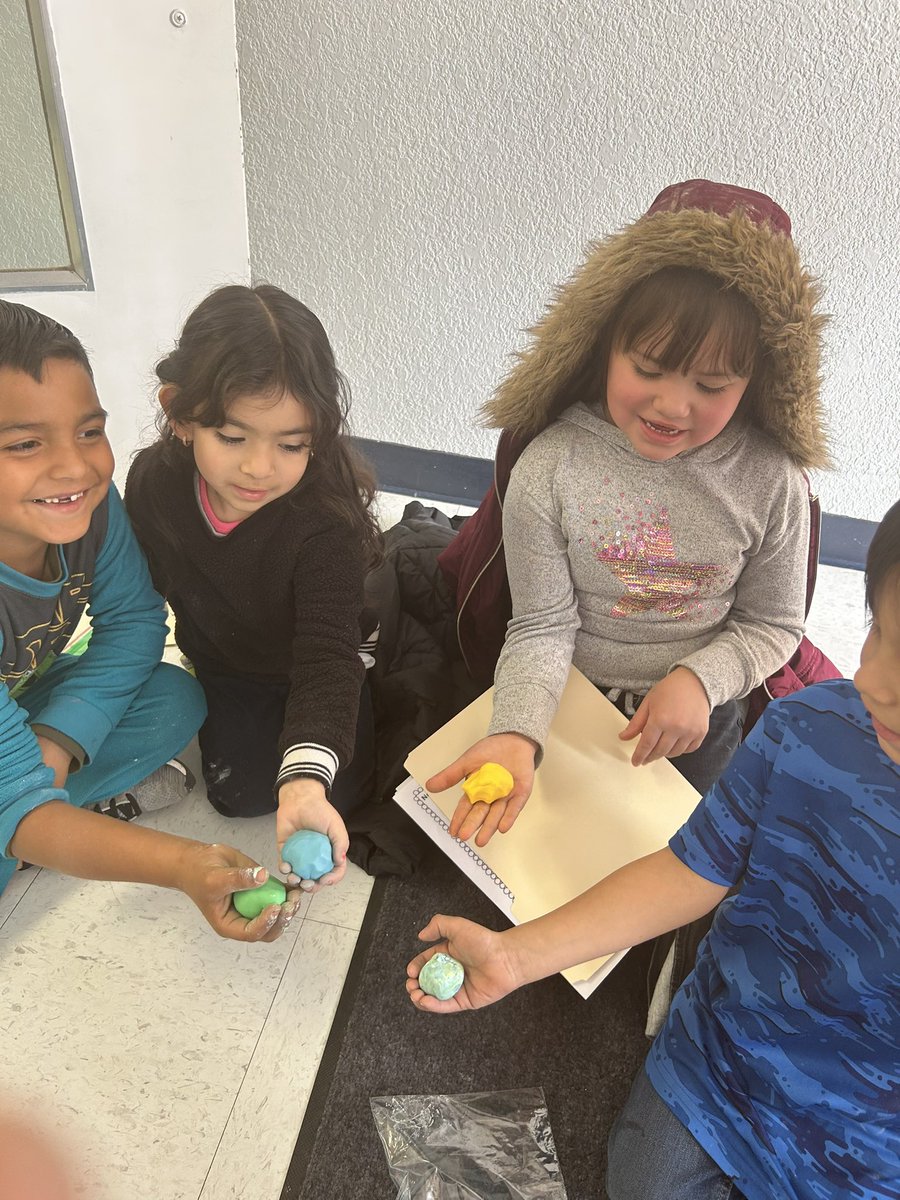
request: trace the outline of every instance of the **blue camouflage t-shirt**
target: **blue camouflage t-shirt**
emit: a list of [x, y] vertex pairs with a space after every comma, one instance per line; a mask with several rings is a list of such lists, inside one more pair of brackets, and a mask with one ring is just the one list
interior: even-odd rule
[[900, 770], [883, 752], [856, 689], [846, 680], [812, 686], [769, 707], [723, 777], [669, 844], [675, 854], [700, 876], [721, 885], [740, 884], [740, 893], [723, 901], [691, 975], [678, 994], [647, 1060], [647, 1072], [659, 1096], [749, 1200], [894, 1200], [900, 1196]]

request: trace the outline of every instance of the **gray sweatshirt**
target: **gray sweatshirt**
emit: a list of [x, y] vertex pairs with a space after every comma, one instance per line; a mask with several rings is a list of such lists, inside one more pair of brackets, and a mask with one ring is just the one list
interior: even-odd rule
[[690, 668], [702, 682], [712, 707], [745, 695], [788, 660], [800, 642], [804, 623], [809, 522], [807, 486], [800, 470], [774, 441], [736, 418], [711, 442], [661, 463], [638, 456], [623, 433], [592, 408], [577, 403], [529, 444], [514, 467], [504, 502], [503, 531], [513, 614], [496, 671], [491, 733], [516, 731], [544, 743], [572, 662], [595, 684], [644, 693], [679, 664]]

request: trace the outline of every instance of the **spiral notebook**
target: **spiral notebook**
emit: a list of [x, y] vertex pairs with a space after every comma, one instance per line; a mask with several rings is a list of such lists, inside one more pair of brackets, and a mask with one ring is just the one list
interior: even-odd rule
[[[426, 792], [422, 782], [450, 763], [487, 732], [492, 706], [492, 689], [482, 695], [409, 755], [405, 765], [411, 777], [398, 788], [394, 800], [513, 922], [518, 923], [552, 911], [626, 863], [663, 847], [695, 808], [700, 796], [667, 760], [636, 768], [629, 762], [635, 743], [620, 743], [618, 734], [627, 722], [625, 717], [573, 666], [547, 741], [543, 762], [537, 772], [532, 795], [509, 834], [497, 834], [484, 848], [452, 838], [447, 827], [462, 790], [457, 786], [437, 795]], [[561, 973], [581, 995], [588, 996], [624, 956], [623, 952], [573, 967]]]

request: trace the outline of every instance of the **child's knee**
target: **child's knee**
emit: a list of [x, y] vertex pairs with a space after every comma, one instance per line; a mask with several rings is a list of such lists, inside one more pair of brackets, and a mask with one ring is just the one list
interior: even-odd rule
[[165, 739], [167, 729], [178, 745], [173, 748], [173, 753], [185, 746], [197, 732], [205, 719], [207, 710], [203, 689], [189, 673], [180, 667], [167, 663], [159, 663], [145, 686], [144, 695], [147, 700], [159, 709], [161, 715], [160, 730], [161, 736]]
[[221, 815], [232, 818], [239, 817], [246, 818], [266, 815], [275, 811], [277, 807], [277, 800], [273, 788], [274, 779], [271, 772], [263, 773], [255, 771], [242, 761], [239, 751], [237, 757], [218, 756], [211, 760], [203, 759], [203, 773], [209, 802]]

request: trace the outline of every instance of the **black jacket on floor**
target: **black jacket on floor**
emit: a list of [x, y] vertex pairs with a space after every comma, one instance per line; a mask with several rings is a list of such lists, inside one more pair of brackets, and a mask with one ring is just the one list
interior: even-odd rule
[[479, 694], [464, 670], [456, 641], [454, 601], [436, 559], [453, 538], [461, 521], [413, 500], [406, 508], [402, 520], [386, 532], [384, 561], [366, 582], [366, 606], [379, 614], [380, 632], [376, 663], [368, 674], [374, 705], [376, 736], [376, 778], [373, 803], [355, 811], [346, 821], [351, 837], [350, 858], [371, 874], [411, 875], [431, 843], [393, 801], [394, 791], [407, 775], [403, 765], [406, 755]]

